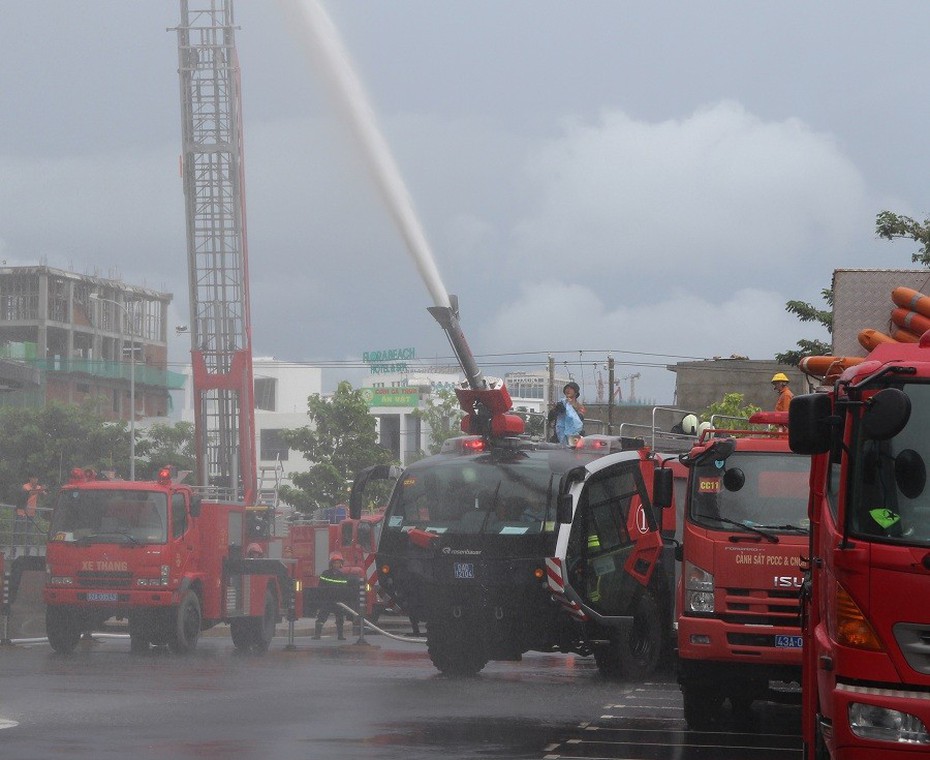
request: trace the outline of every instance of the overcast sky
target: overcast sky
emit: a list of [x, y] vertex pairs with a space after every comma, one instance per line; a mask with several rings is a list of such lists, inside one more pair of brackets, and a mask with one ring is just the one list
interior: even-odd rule
[[[837, 267], [908, 267], [913, 246], [876, 240], [873, 220], [882, 208], [922, 218], [927, 210], [929, 102], [922, 85], [930, 71], [930, 4], [915, 2], [642, 2], [344, 0], [325, 4], [351, 55], [412, 197], [447, 290], [458, 295], [468, 342], [488, 374], [503, 374], [502, 360], [524, 370], [543, 369], [551, 351], [560, 370], [584, 381], [591, 401], [597, 369], [612, 351], [620, 377], [640, 371], [636, 395], [671, 403], [675, 375], [660, 368], [676, 358], [744, 355], [761, 360], [792, 347], [799, 337], [824, 337], [783, 310], [788, 298], [816, 301]], [[183, 197], [178, 170], [181, 131], [177, 55], [178, 2], [111, 0], [0, 0], [0, 257], [9, 265], [46, 264], [174, 292], [173, 322], [188, 323]], [[442, 332], [425, 310], [433, 302], [300, 40], [277, 1], [239, 0], [235, 6], [242, 82], [254, 353], [302, 363], [360, 359], [364, 351], [413, 345], [421, 357], [450, 355]], [[171, 357], [183, 362], [190, 345], [172, 335]], [[349, 371], [326, 370], [329, 388]]]

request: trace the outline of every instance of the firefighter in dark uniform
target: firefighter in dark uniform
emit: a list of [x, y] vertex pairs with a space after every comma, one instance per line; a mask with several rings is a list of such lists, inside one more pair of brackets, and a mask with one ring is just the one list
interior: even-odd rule
[[333, 552], [329, 558], [329, 568], [320, 575], [319, 585], [322, 595], [322, 599], [315, 625], [315, 632], [312, 639], [320, 639], [323, 627], [330, 614], [334, 613], [338, 640], [345, 640], [344, 631], [344, 612], [337, 602], [349, 603], [350, 577], [342, 571], [344, 560], [343, 556], [337, 552]]

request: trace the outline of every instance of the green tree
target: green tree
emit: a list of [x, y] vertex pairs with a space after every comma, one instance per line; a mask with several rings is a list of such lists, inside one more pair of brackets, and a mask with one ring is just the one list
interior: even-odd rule
[[[755, 405], [743, 403], [743, 393], [732, 392], [730, 393], [725, 393], [721, 401], [712, 403], [700, 414], [703, 421], [709, 421], [713, 415], [722, 415], [727, 417], [746, 418], [757, 412], [761, 411], [761, 408]], [[726, 428], [727, 424], [724, 420], [721, 425]]]
[[908, 239], [920, 244], [918, 250], [911, 255], [912, 262], [921, 264], [925, 267], [930, 267], [930, 217], [919, 223], [908, 216], [896, 214], [889, 211], [880, 211], [876, 217], [876, 233], [879, 237], [887, 240]]
[[[303, 513], [310, 513], [316, 509], [347, 502], [349, 489], [356, 474], [367, 466], [391, 462], [391, 453], [378, 444], [374, 418], [369, 414], [368, 405], [360, 390], [354, 390], [349, 382], [341, 381], [331, 399], [316, 394], [308, 398], [308, 415], [312, 423], [300, 428], [283, 430], [280, 435], [290, 448], [300, 451], [311, 464], [309, 472], [292, 474], [293, 487], [286, 486], [281, 489], [280, 497]], [[384, 498], [376, 489], [371, 489], [373, 499]]]
[[179, 471], [196, 471], [196, 456], [193, 424], [188, 422], [179, 422], [172, 425], [156, 424], [142, 431], [136, 443], [136, 475], [138, 479], [154, 479], [161, 468], [167, 466], [174, 466]]
[[430, 440], [428, 446], [429, 454], [437, 454], [445, 440], [462, 434], [460, 424], [464, 414], [460, 407], [454, 391], [441, 389], [428, 398], [424, 406], [413, 411], [412, 414], [428, 425], [430, 430]]
[[[883, 210], [876, 215], [875, 230], [878, 237], [891, 241], [899, 239], [911, 240], [918, 244], [918, 250], [912, 254], [911, 261], [930, 268], [930, 217], [919, 222], [905, 215]], [[821, 291], [822, 296], [831, 309], [823, 310], [803, 301], [787, 301], [786, 310], [797, 315], [802, 322], [818, 322], [832, 334], [832, 320], [833, 290], [828, 288]], [[833, 346], [817, 339], [811, 340], [802, 339], [797, 342], [798, 348], [776, 355], [776, 360], [781, 363], [796, 366], [804, 356], [829, 355]]]
[[128, 478], [129, 462], [129, 440], [125, 423], [106, 422], [92, 410], [92, 405], [80, 406], [51, 403], [40, 409], [7, 407], [0, 408], [0, 425], [5, 433], [0, 439], [0, 501], [13, 504], [19, 499], [22, 485], [32, 474], [38, 477], [40, 482], [52, 489], [68, 480], [71, 470], [76, 467], [92, 467], [98, 470], [116, 470], [118, 474]]
[[[797, 300], [791, 300], [786, 303], [786, 310], [796, 315], [801, 322], [815, 322], [825, 328], [828, 334], [832, 334], [833, 322], [833, 293], [832, 288], [821, 289], [821, 296], [830, 309], [821, 309], [809, 303]], [[832, 349], [831, 344], [818, 339], [801, 339], [796, 342], [797, 348], [775, 355], [776, 361], [782, 364], [797, 366], [802, 358], [809, 356], [829, 355]]]

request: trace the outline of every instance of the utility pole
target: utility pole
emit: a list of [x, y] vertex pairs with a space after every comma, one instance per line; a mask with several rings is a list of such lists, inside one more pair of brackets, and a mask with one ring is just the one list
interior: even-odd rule
[[615, 366], [613, 357], [608, 354], [608, 406], [607, 413], [607, 434], [612, 436], [613, 432], [614, 389]]

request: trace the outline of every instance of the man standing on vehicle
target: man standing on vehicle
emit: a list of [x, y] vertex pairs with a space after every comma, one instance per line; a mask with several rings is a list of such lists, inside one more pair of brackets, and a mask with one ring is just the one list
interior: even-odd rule
[[779, 372], [773, 375], [771, 382], [773, 389], [778, 395], [774, 411], [787, 413], [793, 394], [788, 386], [790, 381], [785, 373]]
[[579, 436], [583, 435], [583, 423], [586, 410], [580, 399], [580, 386], [572, 380], [563, 387], [563, 399], [553, 406], [548, 413], [548, 421], [554, 424], [554, 441], [563, 444], [574, 445]]
[[347, 602], [350, 583], [350, 577], [343, 572], [344, 558], [339, 552], [333, 552], [329, 558], [329, 568], [320, 575], [319, 587], [323, 597], [318, 612], [313, 639], [320, 639], [323, 627], [330, 614], [334, 613], [338, 640], [345, 640], [344, 631], [344, 613], [338, 602]]

